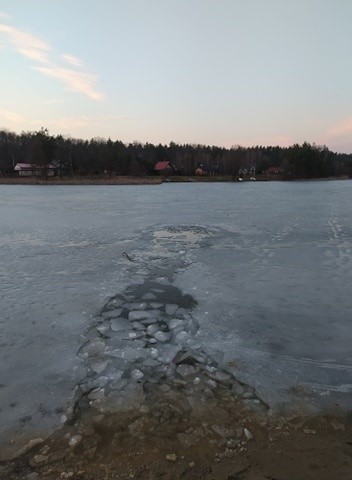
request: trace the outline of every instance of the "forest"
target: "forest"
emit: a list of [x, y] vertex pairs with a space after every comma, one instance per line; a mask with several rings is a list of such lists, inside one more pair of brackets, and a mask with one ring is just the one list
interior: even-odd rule
[[15, 176], [14, 166], [18, 163], [28, 163], [40, 166], [45, 170], [45, 165], [55, 165], [57, 174], [61, 176], [123, 175], [140, 176], [157, 174], [153, 167], [160, 161], [168, 161], [172, 163], [176, 175], [193, 176], [198, 167], [202, 167], [206, 175], [227, 175], [236, 176], [242, 169], [251, 169], [258, 174], [273, 172], [284, 179], [302, 179], [346, 176], [352, 177], [352, 154], [334, 153], [325, 146], [320, 146], [306, 142], [287, 147], [271, 146], [262, 146], [244, 147], [237, 145], [230, 148], [193, 144], [177, 144], [172, 142], [167, 145], [135, 142], [126, 144], [121, 141], [101, 138], [93, 138], [89, 140], [77, 139], [60, 135], [51, 135], [47, 129], [41, 127], [40, 131], [16, 133], [4, 129], [0, 131], [0, 176]]

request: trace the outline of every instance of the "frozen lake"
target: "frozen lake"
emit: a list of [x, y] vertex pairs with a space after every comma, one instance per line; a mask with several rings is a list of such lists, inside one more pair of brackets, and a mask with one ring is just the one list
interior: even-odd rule
[[[204, 352], [240, 380], [254, 387], [261, 398], [276, 410], [308, 411], [312, 408], [347, 408], [352, 390], [352, 328], [351, 324], [352, 244], [352, 181], [330, 181], [326, 182], [190, 184], [167, 184], [153, 186], [0, 186], [0, 266], [1, 288], [0, 339], [0, 444], [4, 457], [27, 441], [58, 426], [78, 384], [93, 370], [98, 376], [105, 368], [113, 379], [116, 362], [91, 359], [85, 334], [98, 316], [100, 329], [106, 328], [105, 321], [115, 333], [121, 327], [105, 316], [113, 296], [117, 306], [130, 298], [148, 302], [148, 308], [167, 312], [170, 321], [175, 305], [181, 306], [177, 319], [190, 322], [190, 308], [195, 329], [187, 328], [171, 345], [166, 338], [157, 339], [158, 353], [148, 349], [156, 362], [170, 362], [179, 345], [189, 345]], [[147, 361], [138, 332], [138, 314], [130, 339], [140, 342], [125, 348], [124, 344], [102, 344], [104, 357], [118, 359], [121, 372], [132, 362], [136, 379]]]

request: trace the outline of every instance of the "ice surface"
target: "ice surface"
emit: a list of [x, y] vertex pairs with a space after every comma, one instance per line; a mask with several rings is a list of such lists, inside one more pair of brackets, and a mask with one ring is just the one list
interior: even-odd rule
[[[158, 186], [113, 188], [87, 187], [2, 186], [0, 194], [1, 267], [0, 370], [1, 393], [0, 398], [1, 451], [3, 455], [19, 446], [11, 438], [27, 439], [26, 434], [39, 426], [44, 433], [60, 424], [61, 411], [70, 403], [76, 385], [86, 378], [87, 367], [94, 365], [99, 370], [108, 357], [112, 362], [94, 380], [124, 373], [133, 364], [143, 373], [143, 365], [158, 369], [156, 357], [168, 361], [165, 348], [174, 348], [179, 326], [207, 357], [212, 358], [243, 381], [253, 385], [264, 399], [274, 405], [293, 402], [292, 388], [302, 387], [318, 405], [347, 407], [352, 389], [352, 331], [350, 327], [352, 268], [352, 226], [351, 182], [318, 182], [223, 184], [171, 184]], [[159, 325], [162, 320], [174, 333], [164, 344], [150, 337], [146, 347], [141, 339], [129, 339], [129, 334], [138, 330], [136, 321], [145, 326]], [[106, 330], [105, 315], [113, 323], [118, 320], [124, 323], [123, 338], [119, 331]], [[138, 295], [128, 293], [129, 286], [140, 284]], [[170, 286], [179, 287], [186, 298], [179, 298]], [[116, 379], [116, 403], [123, 382]], [[141, 288], [147, 279], [153, 279], [157, 285]], [[122, 254], [127, 250], [135, 261], [130, 263]], [[20, 418], [31, 415], [32, 420], [25, 425]], [[168, 305], [179, 306], [174, 313]], [[159, 356], [150, 353], [157, 347]], [[198, 301], [196, 306], [187, 295]], [[36, 395], [23, 395], [30, 390]]]

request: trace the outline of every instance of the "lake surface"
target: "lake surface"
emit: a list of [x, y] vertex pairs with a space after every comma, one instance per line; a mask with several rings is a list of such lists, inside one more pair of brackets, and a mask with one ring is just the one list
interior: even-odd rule
[[[65, 410], [72, 400], [75, 387], [91, 370], [86, 358], [79, 354], [86, 339], [86, 332], [111, 298], [122, 294], [128, 297], [131, 289], [142, 297], [147, 285], [152, 285], [170, 311], [175, 303], [188, 300], [192, 305], [192, 315], [198, 326], [197, 331], [181, 341], [204, 351], [226, 370], [256, 389], [258, 395], [274, 409], [299, 412], [315, 409], [348, 409], [352, 387], [352, 317], [351, 313], [352, 255], [352, 181], [329, 181], [325, 182], [301, 182], [166, 184], [151, 186], [0, 186], [0, 275], [1, 281], [0, 348], [0, 443], [4, 452], [16, 449], [28, 439], [44, 434], [60, 425]], [[124, 364], [138, 360], [142, 371], [145, 358], [133, 356], [130, 349], [122, 354]], [[164, 362], [170, 361], [177, 350], [166, 342], [163, 346]]]

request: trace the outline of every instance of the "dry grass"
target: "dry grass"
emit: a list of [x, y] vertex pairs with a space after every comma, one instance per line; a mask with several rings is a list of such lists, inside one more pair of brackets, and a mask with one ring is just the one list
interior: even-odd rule
[[0, 177], [0, 184], [17, 185], [157, 185], [162, 183], [162, 177], [141, 177], [125, 176], [107, 177], [93, 176], [89, 177], [83, 176], [85, 177], [63, 177], [65, 178], [53, 177], [44, 178], [36, 177]]

